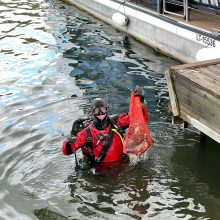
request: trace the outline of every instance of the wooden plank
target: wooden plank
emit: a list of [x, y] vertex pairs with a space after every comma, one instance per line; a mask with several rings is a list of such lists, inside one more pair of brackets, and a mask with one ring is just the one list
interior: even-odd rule
[[182, 118], [189, 123], [199, 130], [203, 132], [203, 133], [207, 135], [219, 143], [220, 143], [220, 133], [215, 131], [209, 127], [202, 123], [198, 120], [194, 118], [189, 115], [185, 114], [187, 115], [182, 115]]
[[176, 89], [177, 99], [179, 98], [179, 93], [190, 96], [192, 93], [195, 97], [195, 102], [199, 102], [206, 106], [209, 106], [213, 111], [213, 106], [216, 106], [216, 108], [220, 109], [220, 100], [215, 97], [211, 95], [206, 91], [202, 90], [201, 89], [197, 87], [192, 85], [193, 84], [188, 83], [188, 81], [183, 79], [184, 78], [176, 78], [174, 85]]
[[192, 117], [209, 127], [213, 130], [219, 133], [220, 135], [220, 127], [219, 123], [218, 123], [215, 121], [211, 120], [208, 118], [206, 118], [198, 112], [194, 112], [192, 107], [188, 106], [181, 102], [179, 105], [180, 107], [180, 117], [184, 119], [185, 121], [185, 119], [181, 116], [186, 114]]
[[210, 78], [203, 75], [202, 76], [199, 74], [194, 70], [187, 70], [185, 71], [181, 71], [180, 75], [188, 79], [189, 82], [194, 82], [194, 85], [200, 85], [200, 88], [203, 90], [205, 90], [211, 94], [219, 98], [220, 98], [220, 83], [215, 81], [216, 80], [210, 80]]
[[[195, 119], [199, 120], [208, 126], [212, 127], [213, 130], [214, 128], [214, 130], [219, 132], [220, 134], [220, 123], [219, 125], [218, 121], [214, 120], [214, 117], [210, 117], [206, 115], [202, 114], [204, 113], [200, 111], [198, 112], [196, 112], [194, 106], [192, 107], [193, 106], [189, 106], [185, 103], [181, 102], [179, 103], [180, 109], [180, 115], [184, 114], [185, 113], [186, 113], [192, 117], [197, 118]], [[216, 115], [215, 117], [217, 117]], [[218, 117], [219, 119], [219, 116]]]
[[203, 87], [202, 87], [196, 83], [191, 81], [183, 76], [179, 74], [176, 74], [175, 77], [173, 75], [173, 78], [176, 78], [172, 81], [174, 81], [174, 86], [178, 88], [179, 87], [175, 86], [175, 82], [179, 81], [177, 82], [179, 83], [186, 88], [192, 91], [193, 91], [199, 95], [203, 96], [204, 98], [204, 103], [207, 99], [208, 100], [211, 102], [210, 105], [217, 104], [220, 109], [220, 99], [216, 96], [210, 93], [209, 90], [208, 90]]
[[196, 117], [198, 115], [218, 129], [220, 133], [220, 122], [219, 124], [220, 118], [220, 110], [219, 112], [220, 106], [220, 101], [216, 102], [211, 99], [207, 98], [209, 94], [203, 91], [201, 93], [201, 90], [187, 83], [187, 81], [183, 79], [180, 78], [175, 80], [175, 87], [179, 89], [176, 89], [176, 93], [179, 105], [180, 113], [181, 115], [182, 113], [182, 107], [180, 106], [184, 105], [190, 109], [191, 113], [190, 115]]
[[[207, 107], [208, 106], [204, 106], [200, 104], [200, 103], [195, 100], [194, 94], [189, 95], [191, 96], [186, 96], [182, 94], [178, 100], [179, 101], [179, 105], [183, 104], [192, 110], [192, 114], [196, 115], [200, 114], [199, 115], [208, 121], [211, 121], [216, 122], [216, 120], [214, 119], [219, 119], [218, 115], [214, 114], [213, 113], [210, 108], [209, 110]], [[181, 108], [180, 111], [181, 113]]]
[[220, 75], [217, 75], [210, 70], [211, 69], [205, 68], [202, 68], [198, 69], [198, 74], [200, 74], [204, 75], [210, 79], [211, 82], [211, 80], [216, 81], [213, 83], [218, 84], [220, 85]]
[[212, 71], [212, 72], [220, 77], [220, 65], [211, 65], [213, 66], [209, 66], [208, 65], [207, 70]]
[[[182, 75], [187, 78], [190, 79], [190, 80], [195, 82], [205, 88], [208, 86], [206, 84], [212, 85], [217, 87], [217, 89], [219, 88], [218, 85], [220, 85], [220, 83], [214, 80], [213, 78], [209, 77], [209, 74], [203, 74], [198, 71], [198, 68], [197, 70], [189, 69], [188, 70], [184, 70], [181, 72], [181, 76]], [[219, 91], [220, 93], [220, 90]]]
[[220, 58], [206, 61], [197, 62], [195, 63], [183, 64], [170, 67], [171, 71], [176, 71], [186, 69], [191, 69], [191, 68], [195, 69], [195, 68], [207, 66], [220, 64], [220, 59], [218, 59]]
[[179, 114], [179, 109], [178, 102], [176, 96], [175, 89], [173, 85], [173, 83], [171, 77], [171, 73], [168, 71], [166, 71], [165, 74], [168, 87], [168, 88], [170, 99], [172, 110], [172, 112], [174, 116], [178, 116]]
[[219, 108], [220, 110], [220, 105], [219, 101], [218, 103], [213, 102], [207, 98], [207, 94], [203, 93], [197, 93], [197, 91], [194, 91], [195, 87], [189, 87], [191, 86], [187, 84], [188, 88], [185, 86], [183, 80], [181, 81], [176, 80], [175, 82], [175, 86], [179, 88], [175, 91], [178, 93], [176, 93], [179, 105], [180, 111], [180, 115], [181, 113], [181, 105], [182, 103], [191, 108], [192, 113], [197, 114], [199, 114], [204, 117], [204, 118], [215, 126], [219, 127], [220, 125], [219, 120], [220, 122], [220, 113]]
[[175, 98], [175, 102], [178, 103], [179, 117], [201, 131], [202, 132], [215, 140], [220, 144], [220, 59], [215, 59], [215, 60], [199, 62], [191, 64], [186, 64], [175, 66], [170, 68], [169, 76], [172, 84], [172, 89], [175, 96], [173, 99]]
[[181, 113], [180, 117], [184, 120], [186, 120], [188, 122], [183, 116], [185, 115], [189, 115], [190, 117], [194, 118], [199, 121], [203, 124], [205, 125], [214, 131], [220, 134], [219, 129], [220, 128], [218, 128], [214, 125], [212, 124], [214, 123], [208, 123], [210, 122], [206, 120], [198, 114], [193, 114], [192, 116], [192, 112], [191, 109], [187, 106], [185, 106], [181, 104], [180, 106], [181, 108]]
[[216, 76], [214, 77], [220, 77], [220, 64], [216, 65], [213, 65], [205, 67], [197, 68], [200, 69], [204, 69], [210, 72], [212, 72], [210, 73]]

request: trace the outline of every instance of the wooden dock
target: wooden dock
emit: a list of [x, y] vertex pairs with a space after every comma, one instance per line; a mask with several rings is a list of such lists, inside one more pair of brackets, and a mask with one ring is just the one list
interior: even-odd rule
[[173, 120], [174, 122], [182, 120], [185, 126], [188, 123], [192, 125], [203, 133], [220, 143], [220, 59], [206, 61], [180, 65], [171, 67], [166, 73], [167, 82], [170, 99], [170, 104], [171, 110], [173, 114]]

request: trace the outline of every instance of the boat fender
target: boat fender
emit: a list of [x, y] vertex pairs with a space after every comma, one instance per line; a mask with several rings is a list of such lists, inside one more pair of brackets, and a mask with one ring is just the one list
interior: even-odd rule
[[214, 59], [220, 58], [220, 50], [217, 48], [203, 48], [201, 49], [197, 52], [196, 57], [197, 61], [202, 61]]
[[124, 15], [118, 12], [114, 13], [112, 16], [112, 20], [116, 23], [121, 26], [126, 26], [128, 23], [128, 17], [127, 17]]

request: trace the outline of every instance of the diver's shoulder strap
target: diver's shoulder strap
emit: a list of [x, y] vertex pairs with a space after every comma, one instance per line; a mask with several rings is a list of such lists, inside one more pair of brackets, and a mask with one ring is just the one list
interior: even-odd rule
[[108, 135], [102, 148], [97, 159], [94, 161], [97, 163], [101, 163], [99, 162], [103, 161], [107, 154], [111, 146], [114, 134], [113, 129], [112, 131], [112, 126], [111, 124]]
[[121, 116], [119, 115], [114, 115], [116, 116], [109, 117], [110, 122], [112, 123], [115, 129], [119, 132], [120, 136], [122, 136], [123, 137], [125, 132], [118, 124], [117, 122], [119, 117]]
[[113, 115], [109, 116], [109, 119], [111, 123], [115, 126], [118, 126], [117, 122], [120, 115]]
[[[99, 154], [97, 160], [96, 158], [95, 163], [99, 163], [105, 159], [103, 158], [105, 158], [112, 143], [113, 138], [114, 134], [114, 131], [112, 130], [112, 126], [111, 124], [108, 135], [102, 148]], [[91, 131], [89, 127], [86, 128], [87, 137], [87, 141], [88, 145], [92, 148], [92, 138]]]
[[[98, 156], [98, 157], [95, 161], [95, 163], [99, 163], [103, 161], [105, 158], [111, 146], [114, 134], [114, 133], [118, 133], [112, 128], [115, 127], [117, 131], [119, 127], [118, 126], [116, 127], [112, 122], [109, 129], [108, 135], [102, 148]], [[89, 127], [86, 128], [87, 138], [87, 142], [92, 149], [92, 137], [91, 132]], [[119, 136], [121, 137], [120, 134]]]
[[92, 144], [92, 137], [91, 132], [89, 127], [84, 128], [86, 129], [87, 137], [87, 141], [91, 146]]

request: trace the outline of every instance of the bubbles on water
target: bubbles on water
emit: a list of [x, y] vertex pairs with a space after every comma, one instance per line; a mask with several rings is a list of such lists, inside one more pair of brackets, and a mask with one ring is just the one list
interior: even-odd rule
[[140, 154], [141, 155], [132, 154], [128, 154], [129, 158], [130, 161], [132, 165], [134, 165], [142, 161], [146, 161], [149, 157], [149, 152], [151, 150], [149, 150], [147, 151], [146, 151]]

